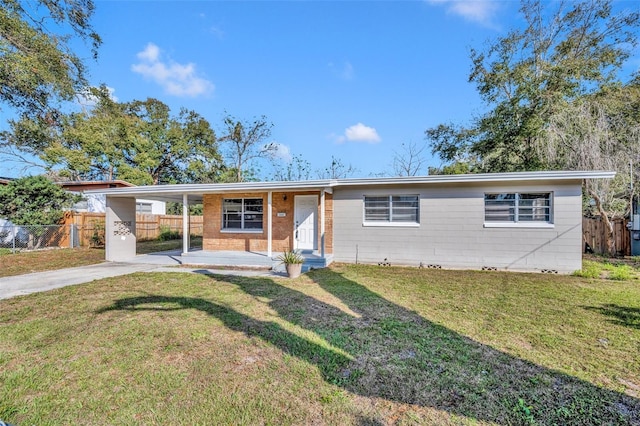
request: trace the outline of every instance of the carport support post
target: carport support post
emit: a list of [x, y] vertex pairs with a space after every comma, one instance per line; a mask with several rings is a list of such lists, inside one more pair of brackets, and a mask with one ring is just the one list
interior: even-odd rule
[[183, 228], [182, 233], [183, 231], [183, 251], [182, 249], [183, 254], [188, 253], [190, 244], [189, 225], [189, 214], [188, 195], [183, 193], [183, 218], [182, 222]]
[[270, 258], [272, 255], [272, 191], [268, 192], [267, 216], [267, 256]]
[[321, 192], [320, 203], [321, 203], [320, 210], [320, 230], [321, 238], [320, 236], [321, 242], [321, 257], [324, 258], [325, 256], [325, 193], [324, 188]]
[[132, 197], [115, 197], [107, 195], [106, 200], [105, 237], [105, 253], [107, 261], [125, 261], [136, 257], [136, 200]]

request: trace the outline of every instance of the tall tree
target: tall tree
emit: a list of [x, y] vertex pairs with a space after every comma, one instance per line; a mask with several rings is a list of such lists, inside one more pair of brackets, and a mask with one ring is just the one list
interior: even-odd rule
[[101, 40], [89, 21], [94, 11], [93, 0], [48, 0], [32, 1], [0, 0], [0, 110], [3, 103], [19, 114], [50, 121], [57, 118], [59, 101], [67, 101], [83, 91], [86, 85], [86, 71], [82, 56], [73, 51], [72, 46], [76, 47], [75, 41], [79, 39], [90, 44], [90, 49], [95, 59]]
[[277, 146], [273, 143], [267, 141], [271, 135], [272, 123], [268, 122], [265, 116], [258, 117], [251, 120], [240, 120], [227, 114], [223, 119], [223, 134], [218, 140], [228, 145], [227, 154], [230, 162], [235, 170], [234, 182], [241, 182], [246, 180], [246, 174], [252, 162], [257, 159], [269, 159], [277, 150]]
[[639, 193], [637, 185], [633, 186], [633, 181], [637, 181], [637, 174], [628, 166], [635, 164], [637, 169], [640, 158], [640, 122], [632, 116], [639, 114], [636, 110], [640, 103], [640, 91], [638, 87], [630, 86], [615, 90], [616, 94], [610, 94], [605, 101], [599, 97], [592, 97], [576, 100], [562, 110], [551, 116], [538, 145], [540, 153], [551, 165], [570, 170], [613, 170], [618, 172], [613, 180], [598, 179], [586, 181], [584, 188], [587, 201], [587, 212], [601, 217], [607, 231], [606, 240], [608, 253], [615, 256], [615, 245], [611, 218], [627, 216], [630, 212], [632, 198]]
[[627, 10], [614, 15], [611, 0], [587, 0], [571, 2], [545, 2], [541, 0], [522, 0], [521, 11], [525, 24], [523, 28], [514, 30], [490, 44], [486, 51], [471, 50], [472, 69], [469, 80], [475, 84], [479, 94], [489, 107], [488, 112], [477, 118], [465, 129], [445, 124], [438, 132], [436, 127], [428, 130], [426, 134], [434, 152], [447, 162], [467, 155], [475, 164], [472, 168], [479, 171], [505, 171], [534, 170], [548, 167], [546, 159], [540, 156], [536, 146], [550, 117], [571, 102], [588, 94], [604, 91], [618, 84], [618, 74], [637, 42], [637, 29], [640, 23], [640, 12]]
[[155, 99], [125, 103], [117, 103], [110, 99], [106, 88], [92, 91], [98, 99], [97, 105], [90, 111], [63, 115], [56, 126], [42, 126], [40, 122], [27, 117], [11, 123], [11, 131], [5, 133], [5, 139], [22, 152], [37, 156], [51, 168], [59, 170], [59, 175], [75, 180], [103, 180], [122, 179], [137, 184], [179, 183], [192, 181], [203, 182], [215, 181], [222, 168], [222, 160], [217, 150], [215, 135], [208, 122], [194, 111], [181, 110], [178, 116], [172, 116], [168, 106]]

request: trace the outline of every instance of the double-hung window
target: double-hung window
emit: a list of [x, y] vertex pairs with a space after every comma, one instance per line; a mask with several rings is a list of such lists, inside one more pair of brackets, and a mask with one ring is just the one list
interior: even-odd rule
[[552, 193], [548, 192], [532, 193], [517, 193], [491, 193], [485, 194], [485, 223], [526, 223], [530, 224], [543, 223], [552, 224]]
[[263, 230], [263, 200], [260, 198], [238, 198], [234, 199], [223, 199], [223, 222], [222, 226], [223, 230], [259, 231]]
[[419, 197], [416, 195], [385, 195], [383, 196], [364, 196], [364, 220], [365, 224], [375, 225], [380, 224], [419, 224]]

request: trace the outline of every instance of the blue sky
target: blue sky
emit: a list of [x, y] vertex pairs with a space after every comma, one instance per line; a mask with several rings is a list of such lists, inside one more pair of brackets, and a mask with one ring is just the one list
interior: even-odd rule
[[[465, 122], [484, 109], [473, 85], [467, 82], [470, 67], [469, 47], [481, 48], [486, 41], [505, 34], [508, 29], [520, 25], [517, 1], [451, 0], [397, 1], [135, 1], [98, 1], [93, 22], [104, 43], [100, 48], [98, 63], [88, 60], [91, 82], [96, 85], [103, 83], [113, 89], [113, 95], [122, 102], [153, 97], [165, 102], [176, 114], [182, 106], [197, 111], [218, 130], [225, 110], [242, 120], [264, 115], [274, 124], [271, 141], [281, 145], [283, 159], [298, 154], [311, 163], [313, 170], [326, 167], [334, 156], [358, 169], [358, 177], [392, 171], [392, 158], [403, 142], [423, 142], [425, 129], [443, 122]], [[2, 169], [0, 174], [11, 175], [16, 171]], [[430, 158], [429, 165], [439, 165], [439, 160]]]

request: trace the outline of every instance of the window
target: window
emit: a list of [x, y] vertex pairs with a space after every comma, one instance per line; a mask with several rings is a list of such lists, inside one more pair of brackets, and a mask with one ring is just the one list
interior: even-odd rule
[[137, 202], [136, 205], [136, 213], [141, 214], [151, 214], [152, 212], [152, 203]]
[[246, 230], [263, 230], [263, 199], [246, 198], [246, 199], [238, 198], [240, 199], [223, 199], [223, 229]]
[[500, 193], [496, 194], [485, 194], [485, 222], [496, 222], [533, 223], [540, 222], [551, 223], [551, 193]]
[[419, 197], [416, 195], [400, 195], [396, 196], [364, 196], [364, 221], [370, 223], [376, 224], [389, 223], [419, 223]]

